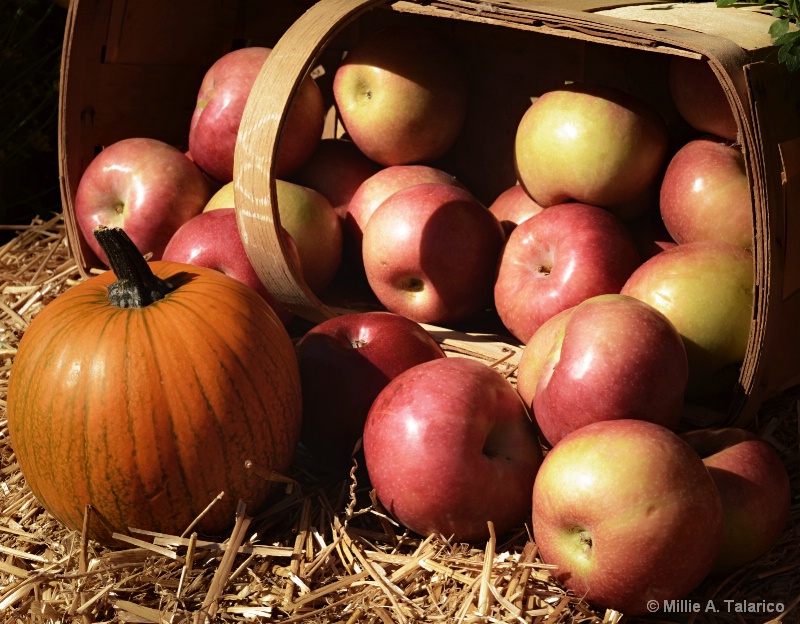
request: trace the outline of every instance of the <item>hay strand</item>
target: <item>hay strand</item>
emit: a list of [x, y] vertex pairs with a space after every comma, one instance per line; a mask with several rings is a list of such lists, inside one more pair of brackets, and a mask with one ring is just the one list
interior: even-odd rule
[[[312, 459], [300, 450], [288, 475], [261, 474], [287, 487], [266, 509], [248, 510], [241, 502], [229, 536], [198, 536], [195, 521], [180, 535], [162, 535], [132, 527], [116, 549], [104, 548], [86, 538], [87, 532], [69, 532], [37, 504], [20, 471], [6, 427], [5, 404], [8, 378], [19, 341], [31, 318], [56, 296], [82, 279], [67, 249], [64, 225], [59, 215], [15, 229], [15, 237], [0, 248], [0, 500], [0, 619], [4, 622], [144, 622], [180, 624], [199, 622], [338, 622], [374, 624], [385, 622], [448, 622], [601, 623], [675, 621], [675, 617], [626, 618], [614, 611], [598, 611], [559, 587], [543, 562], [526, 525], [506, 537], [493, 535], [485, 544], [458, 544], [441, 535], [414, 536], [397, 524], [371, 493], [356, 448], [350, 473], [341, 478], [319, 473]], [[757, 561], [725, 578], [706, 582], [690, 598], [713, 601], [720, 609], [693, 621], [726, 624], [800, 621], [800, 503], [795, 495], [788, 524], [777, 546]], [[765, 404], [752, 428], [777, 447], [790, 473], [794, 493], [800, 485], [800, 390], [793, 389]], [[481, 345], [477, 356], [513, 380], [518, 352]], [[783, 615], [724, 612], [725, 601], [783, 601]], [[469, 357], [469, 344], [445, 341], [450, 356]], [[256, 465], [246, 467], [260, 475]], [[87, 509], [85, 523], [94, 511]]]

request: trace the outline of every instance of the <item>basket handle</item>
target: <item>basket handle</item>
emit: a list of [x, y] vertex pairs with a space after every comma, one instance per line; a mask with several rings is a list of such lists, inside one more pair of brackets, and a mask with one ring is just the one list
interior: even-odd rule
[[257, 274], [266, 287], [281, 304], [299, 316], [313, 322], [320, 322], [342, 312], [328, 307], [312, 292], [293, 263], [289, 262], [286, 245], [280, 233], [280, 219], [277, 206], [275, 167], [281, 135], [290, 105], [302, 81], [328, 43], [345, 27], [369, 9], [387, 2], [387, 0], [321, 0], [295, 21], [276, 44], [257, 77], [244, 111], [234, 157], [234, 192], [237, 222], [245, 249]]

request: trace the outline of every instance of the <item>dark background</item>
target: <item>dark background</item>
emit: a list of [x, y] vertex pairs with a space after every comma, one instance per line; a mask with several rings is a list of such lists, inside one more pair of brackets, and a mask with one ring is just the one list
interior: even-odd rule
[[[0, 224], [27, 224], [37, 216], [48, 218], [61, 211], [58, 171], [57, 134], [59, 71], [68, 0], [0, 0]], [[4, 228], [0, 233], [0, 242], [6, 242], [14, 233]]]

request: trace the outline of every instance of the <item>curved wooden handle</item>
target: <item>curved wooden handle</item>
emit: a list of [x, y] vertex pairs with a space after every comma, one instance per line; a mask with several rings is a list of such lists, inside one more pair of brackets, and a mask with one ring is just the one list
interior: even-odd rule
[[275, 167], [281, 134], [290, 105], [302, 81], [328, 43], [345, 27], [371, 8], [388, 2], [388, 0], [321, 0], [300, 17], [284, 34], [268, 57], [255, 82], [244, 111], [234, 157], [234, 192], [237, 222], [245, 249], [257, 274], [266, 287], [288, 310], [312, 322], [319, 322], [340, 313], [325, 305], [310, 289], [288, 258], [287, 249], [282, 237], [276, 196]]

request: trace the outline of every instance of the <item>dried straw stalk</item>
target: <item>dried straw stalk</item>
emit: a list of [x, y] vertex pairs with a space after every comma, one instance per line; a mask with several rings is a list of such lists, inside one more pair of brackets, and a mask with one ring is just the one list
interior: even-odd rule
[[[596, 612], [583, 601], [560, 589], [539, 557], [526, 525], [510, 536], [492, 536], [485, 545], [455, 544], [443, 535], [415, 536], [393, 521], [370, 492], [363, 467], [355, 465], [348, 479], [337, 481], [316, 473], [312, 459], [299, 453], [283, 494], [269, 509], [248, 509], [241, 503], [231, 534], [218, 540], [203, 539], [189, 527], [181, 537], [134, 531], [134, 537], [119, 536], [128, 548], [106, 549], [59, 525], [35, 500], [17, 466], [6, 426], [5, 405], [8, 378], [19, 339], [32, 317], [59, 293], [80, 281], [80, 275], [68, 252], [61, 216], [15, 228], [16, 237], [0, 248], [0, 572], [0, 618], [4, 622], [79, 622], [199, 623], [224, 621], [381, 623], [442, 622], [468, 623], [487, 622], [617, 622], [621, 614]], [[712, 600], [720, 609], [685, 621], [714, 623], [769, 622], [773, 616], [724, 610], [728, 601], [756, 603], [782, 601], [786, 607], [781, 622], [800, 621], [800, 507], [795, 496], [790, 522], [777, 546], [762, 559], [722, 580], [706, 583], [689, 598], [703, 602]], [[799, 391], [793, 391], [765, 405], [753, 427], [779, 448], [797, 492], [800, 479], [800, 432], [798, 428]], [[513, 369], [498, 361], [498, 368], [513, 379]], [[659, 622], [655, 616], [640, 621]]]

